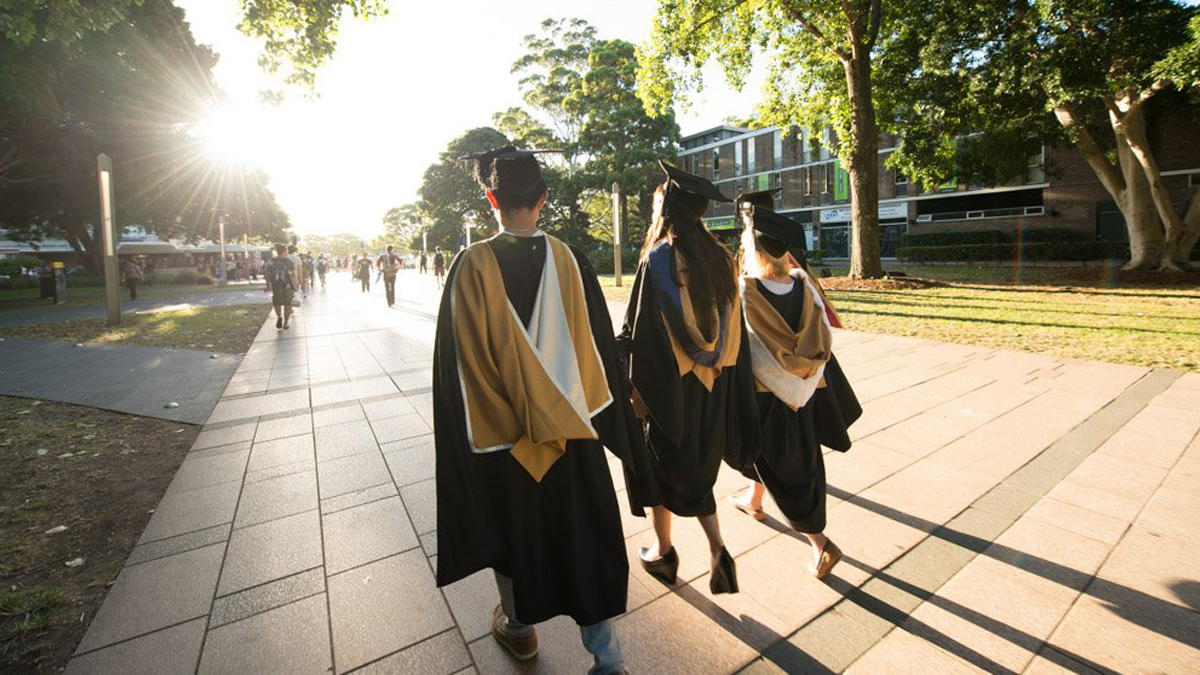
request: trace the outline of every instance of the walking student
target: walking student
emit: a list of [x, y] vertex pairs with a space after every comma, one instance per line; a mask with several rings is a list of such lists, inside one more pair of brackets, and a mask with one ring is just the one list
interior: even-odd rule
[[288, 255], [288, 249], [286, 245], [280, 243], [276, 248], [276, 254], [268, 264], [267, 278], [272, 292], [272, 302], [277, 318], [276, 329], [290, 329], [290, 321], [293, 311], [293, 302], [295, 289], [299, 286], [299, 276], [298, 267], [292, 257]]
[[121, 275], [130, 293], [130, 301], [137, 300], [137, 284], [144, 279], [144, 274], [140, 265], [133, 259], [126, 259], [121, 266]]
[[814, 552], [808, 573], [823, 579], [843, 557], [840, 548], [826, 537], [826, 480], [821, 445], [847, 452], [851, 444], [847, 429], [863, 412], [833, 353], [829, 305], [817, 281], [806, 268], [803, 230], [789, 219], [773, 212], [769, 194], [758, 193], [739, 199], [739, 214], [743, 223], [741, 288], [753, 369], [758, 391], [760, 452], [753, 466], [742, 471], [754, 483], [740, 495], [730, 496], [734, 507], [760, 521], [765, 518], [762, 506], [764, 492], [768, 491], [791, 525], [808, 539]]
[[538, 230], [538, 216], [548, 196], [534, 153], [507, 147], [469, 158], [500, 223], [500, 233], [474, 245], [455, 258], [441, 301], [435, 342], [433, 396], [437, 472], [438, 586], [448, 585], [483, 569], [493, 568], [501, 601], [490, 618], [493, 638], [516, 660], [530, 660], [539, 654], [535, 624], [565, 613], [579, 625], [583, 645], [593, 656], [592, 674], [623, 673], [622, 656], [612, 622], [626, 607], [628, 568], [618, 504], [607, 465], [605, 447], [624, 462], [629, 489], [639, 491], [649, 469], [645, 448], [632, 416], [629, 393], [621, 375], [607, 307], [591, 264], [582, 252]]
[[435, 251], [434, 259], [433, 260], [434, 272], [439, 289], [443, 286], [443, 280], [445, 268], [445, 258], [439, 246]]
[[358, 260], [356, 264], [355, 274], [360, 281], [361, 285], [361, 291], [367, 294], [370, 290], [370, 282], [371, 262], [365, 251]]
[[428, 272], [427, 267], [427, 255], [423, 249], [419, 257], [419, 270], [420, 274], [425, 274]]
[[675, 584], [680, 559], [672, 541], [672, 515], [698, 518], [709, 544], [711, 559], [710, 591], [715, 594], [738, 592], [735, 563], [725, 546], [718, 523], [713, 488], [723, 459], [739, 471], [752, 461], [757, 449], [757, 422], [749, 349], [743, 337], [743, 322], [733, 256], [705, 227], [701, 219], [711, 200], [730, 202], [711, 182], [660, 162], [667, 179], [655, 190], [653, 218], [645, 240], [619, 342], [626, 357], [636, 407], [644, 420], [658, 491], [634, 506], [651, 507], [656, 543], [639, 551], [640, 563], [650, 575], [667, 584]]
[[329, 266], [329, 261], [324, 254], [321, 254], [316, 263], [316, 270], [320, 280], [322, 290], [326, 289], [326, 276]]
[[395, 300], [395, 289], [396, 277], [401, 265], [401, 257], [394, 254], [392, 245], [388, 245], [384, 254], [380, 256], [376, 263], [384, 282], [387, 303], [388, 307], [393, 307]]

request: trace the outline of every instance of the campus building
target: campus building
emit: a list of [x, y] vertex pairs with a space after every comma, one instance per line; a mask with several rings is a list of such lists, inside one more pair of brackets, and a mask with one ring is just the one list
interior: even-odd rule
[[[879, 144], [879, 210], [882, 257], [894, 258], [903, 233], [1064, 228], [1076, 231], [1086, 240], [1126, 241], [1128, 237], [1121, 214], [1088, 165], [1073, 147], [1047, 147], [1029, 159], [1026, 171], [1003, 186], [965, 185], [955, 179], [927, 193], [884, 164], [887, 156], [895, 150], [895, 138], [883, 134]], [[719, 126], [682, 138], [678, 161], [683, 169], [711, 180], [730, 198], [742, 192], [781, 188], [775, 207], [805, 229], [810, 250], [823, 249], [830, 260], [849, 257], [850, 192], [848, 174], [830, 150], [837, 142], [829, 131], [820, 139], [810, 138], [798, 128], [787, 130], [774, 127], [753, 130], [732, 126]], [[1200, 127], [1192, 116], [1167, 112], [1148, 121], [1148, 135], [1174, 202], [1181, 207], [1200, 183]], [[712, 231], [735, 229], [733, 205], [714, 204], [705, 220]]]

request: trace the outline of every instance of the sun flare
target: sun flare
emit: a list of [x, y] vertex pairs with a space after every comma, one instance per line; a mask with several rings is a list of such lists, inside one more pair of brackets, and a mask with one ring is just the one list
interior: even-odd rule
[[256, 117], [249, 111], [227, 106], [214, 109], [198, 128], [199, 135], [210, 153], [217, 159], [229, 161], [246, 162], [262, 158], [263, 136], [257, 128]]

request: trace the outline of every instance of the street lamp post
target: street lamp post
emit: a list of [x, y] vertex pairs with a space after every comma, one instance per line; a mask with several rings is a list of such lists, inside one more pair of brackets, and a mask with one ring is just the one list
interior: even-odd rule
[[119, 274], [117, 252], [117, 236], [115, 224], [112, 178], [112, 165], [111, 158], [102, 152], [97, 159], [101, 218], [102, 242], [104, 258], [104, 271], [108, 319], [109, 325], [117, 325], [121, 323], [121, 315], [119, 293]]
[[218, 274], [218, 280], [221, 285], [227, 283], [226, 262], [225, 227], [224, 215], [218, 215], [218, 228], [220, 252], [220, 259], [217, 272]]
[[618, 183], [614, 182], [612, 188], [613, 228], [614, 250], [614, 280], [615, 286], [622, 287], [622, 266], [621, 233], [620, 189]]

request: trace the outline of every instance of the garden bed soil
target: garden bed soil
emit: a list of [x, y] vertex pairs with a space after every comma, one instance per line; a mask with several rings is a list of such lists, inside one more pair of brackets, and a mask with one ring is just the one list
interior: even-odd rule
[[945, 282], [935, 280], [903, 276], [890, 276], [879, 279], [851, 279], [847, 277], [825, 277], [820, 280], [823, 289], [827, 290], [850, 291], [911, 290], [916, 290], [947, 286]]
[[201, 427], [71, 405], [0, 396], [0, 672], [60, 673], [89, 625]]

